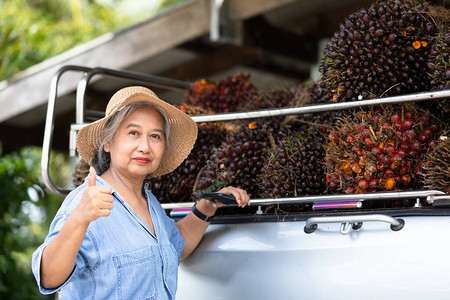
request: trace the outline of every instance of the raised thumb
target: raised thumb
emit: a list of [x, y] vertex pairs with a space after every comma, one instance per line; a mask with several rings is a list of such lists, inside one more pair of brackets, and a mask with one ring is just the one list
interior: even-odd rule
[[88, 184], [89, 187], [96, 186], [96, 173], [95, 169], [91, 166], [90, 168]]

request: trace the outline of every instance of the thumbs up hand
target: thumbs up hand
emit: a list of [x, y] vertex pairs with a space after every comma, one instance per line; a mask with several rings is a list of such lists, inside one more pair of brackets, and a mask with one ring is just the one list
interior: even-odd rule
[[97, 175], [94, 168], [91, 166], [89, 170], [89, 176], [88, 183], [88, 187], [92, 187], [96, 186], [96, 177]]
[[80, 202], [73, 212], [73, 213], [82, 223], [86, 225], [100, 217], [105, 217], [110, 215], [110, 211], [113, 207], [113, 200], [112, 191], [110, 187], [104, 186], [96, 186], [96, 178], [97, 176], [94, 168], [90, 166], [90, 172], [88, 182], [88, 184], [85, 188]]

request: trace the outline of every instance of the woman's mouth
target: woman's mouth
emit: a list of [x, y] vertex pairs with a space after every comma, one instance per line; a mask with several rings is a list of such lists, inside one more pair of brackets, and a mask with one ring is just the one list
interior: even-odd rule
[[150, 160], [150, 159], [143, 157], [138, 157], [133, 159], [138, 163], [142, 164], [146, 164], [151, 161]]

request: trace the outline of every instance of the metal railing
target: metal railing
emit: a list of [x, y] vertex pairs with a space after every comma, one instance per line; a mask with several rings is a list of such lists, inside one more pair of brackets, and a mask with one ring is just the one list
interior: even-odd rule
[[[64, 196], [68, 194], [70, 190], [61, 188], [55, 185], [51, 179], [48, 170], [54, 123], [54, 112], [57, 95], [58, 81], [62, 74], [67, 71], [85, 72], [78, 84], [76, 98], [76, 123], [71, 125], [70, 134], [70, 155], [75, 156], [76, 151], [75, 146], [76, 134], [82, 127], [87, 125], [84, 120], [86, 89], [92, 77], [96, 75], [100, 75], [141, 82], [154, 86], [163, 87], [169, 89], [185, 89], [191, 84], [183, 81], [174, 80], [152, 75], [148, 75], [129, 71], [100, 68], [89, 68], [77, 66], [65, 66], [56, 72], [51, 83], [45, 128], [41, 163], [42, 175], [45, 184], [53, 193]], [[209, 115], [191, 116], [196, 123], [206, 122], [217, 122], [293, 115], [352, 109], [376, 105], [393, 104], [434, 100], [450, 97], [450, 89], [441, 91], [427, 92], [390, 97], [350, 102], [309, 105], [298, 107], [258, 110], [245, 112], [220, 113]], [[389, 192], [358, 194], [340, 194], [297, 197], [266, 199], [251, 199], [251, 206], [281, 204], [314, 203], [318, 201], [379, 200], [396, 199], [418, 199], [444, 195], [444, 192], [437, 190], [423, 190], [419, 191]], [[185, 202], [181, 203], [162, 203], [163, 209], [186, 208], [192, 207], [194, 202]]]
[[[350, 201], [348, 200], [370, 201], [368, 200], [379, 201], [401, 199], [422, 199], [437, 198], [441, 195], [445, 195], [444, 192], [437, 190], [420, 190], [418, 191], [409, 191], [387, 192], [352, 194], [343, 194], [321, 195], [297, 197], [253, 199], [250, 201], [252, 206], [280, 204], [305, 204], [319, 202]], [[162, 205], [164, 209], [189, 208], [193, 206], [196, 202], [181, 202], [179, 203], [163, 203]]]

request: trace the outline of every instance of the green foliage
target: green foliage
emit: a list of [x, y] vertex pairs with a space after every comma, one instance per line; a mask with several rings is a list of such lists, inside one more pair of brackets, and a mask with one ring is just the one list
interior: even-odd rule
[[[170, 6], [176, 5], [187, 0], [162, 0], [147, 2], [124, 0], [0, 0], [0, 58], [0, 81], [10, 78], [16, 73], [88, 41], [107, 33], [112, 32], [164, 10]], [[124, 7], [133, 8], [125, 11], [131, 11], [132, 13], [123, 13]], [[150, 4], [154, 9], [148, 10]]]
[[95, 1], [79, 0], [62, 1], [58, 0], [1, 0], [0, 5], [0, 58], [0, 81], [8, 78], [18, 72], [63, 52], [77, 45], [93, 39], [103, 34], [114, 30], [129, 23], [130, 19], [124, 16], [116, 16], [112, 7], [100, 4]]
[[0, 299], [44, 299], [48, 298], [39, 294], [34, 278], [31, 272], [31, 254], [42, 242], [46, 234], [49, 223], [61, 201], [60, 197], [42, 192], [42, 185], [39, 181], [39, 167], [40, 149], [28, 147], [17, 153], [3, 156], [0, 143], [0, 272]]

